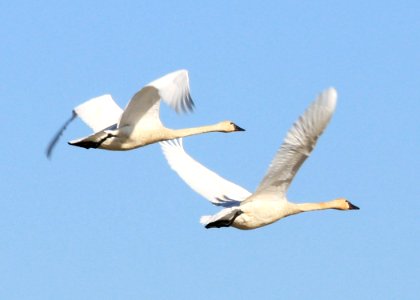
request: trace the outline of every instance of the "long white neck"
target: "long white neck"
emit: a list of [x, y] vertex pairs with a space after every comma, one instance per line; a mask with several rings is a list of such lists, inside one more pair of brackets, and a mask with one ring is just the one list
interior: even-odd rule
[[215, 125], [210, 125], [197, 127], [180, 129], [172, 129], [170, 130], [170, 134], [174, 136], [171, 138], [180, 138], [188, 136], [194, 135], [211, 132], [226, 132], [225, 128], [224, 128], [219, 124], [213, 124]]
[[338, 198], [331, 201], [325, 202], [313, 203], [309, 203], [293, 204], [293, 206], [296, 210], [296, 213], [311, 211], [322, 210], [331, 209], [346, 210], [350, 209], [349, 202], [345, 200], [347, 199], [342, 198]]

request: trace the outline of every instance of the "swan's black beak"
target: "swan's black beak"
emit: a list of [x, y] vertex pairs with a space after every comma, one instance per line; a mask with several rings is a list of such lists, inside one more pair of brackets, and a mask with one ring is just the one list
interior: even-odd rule
[[234, 127], [235, 131], [244, 131], [246, 130], [242, 128], [235, 124], [234, 123]]
[[355, 205], [354, 206], [351, 202], [347, 201], [349, 205], [349, 210], [359, 210], [360, 208]]

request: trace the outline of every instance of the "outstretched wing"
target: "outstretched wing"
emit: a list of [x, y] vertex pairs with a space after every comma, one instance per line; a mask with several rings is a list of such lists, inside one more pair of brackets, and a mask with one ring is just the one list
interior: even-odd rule
[[282, 145], [274, 157], [266, 174], [255, 193], [269, 193], [284, 194], [298, 170], [315, 146], [318, 139], [325, 129], [333, 114], [336, 106], [337, 93], [334, 88], [329, 88], [320, 94], [317, 98], [307, 109], [301, 117], [297, 120], [289, 131]]
[[148, 84], [133, 96], [125, 109], [120, 122], [119, 127], [128, 126], [135, 126], [150, 127], [160, 126], [161, 124], [159, 117], [159, 110], [160, 98], [177, 112], [185, 112], [192, 111], [194, 107], [194, 104], [190, 95], [188, 72], [185, 70], [180, 70], [168, 74]]
[[95, 132], [100, 131], [113, 125], [118, 123], [122, 113], [122, 109], [117, 105], [110, 95], [106, 95], [100, 96], [89, 100], [79, 105], [73, 109], [71, 118], [67, 120], [54, 136], [47, 147], [46, 154], [48, 158], [50, 158], [53, 150], [67, 126], [78, 116], [80, 117], [82, 121], [86, 124]]
[[85, 102], [81, 104], [74, 108], [74, 112], [80, 117], [82, 121], [90, 127], [95, 133], [99, 131], [103, 130], [113, 125], [118, 123], [121, 117], [123, 110], [117, 105], [111, 96], [112, 95], [107, 94], [92, 99]]
[[238, 205], [243, 200], [252, 194], [240, 186], [239, 186], [219, 176], [219, 175], [208, 169], [188, 155], [185, 151], [182, 144], [182, 139], [169, 140], [171, 141], [160, 142], [163, 153], [171, 168], [195, 191], [214, 204], [219, 206], [230, 207]]

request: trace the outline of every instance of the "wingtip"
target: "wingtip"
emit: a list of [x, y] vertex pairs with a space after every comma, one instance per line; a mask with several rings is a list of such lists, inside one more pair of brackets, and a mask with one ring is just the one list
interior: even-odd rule
[[72, 115], [63, 125], [53, 137], [48, 146], [46, 150], [46, 155], [48, 159], [50, 159], [54, 148], [58, 142], [61, 136], [67, 127], [77, 116], [77, 114], [75, 110], [72, 110]]
[[321, 92], [321, 93], [319, 97], [320, 99], [320, 103], [322, 103], [322, 105], [328, 107], [333, 111], [334, 111], [336, 106], [338, 94], [336, 89], [334, 87], [330, 87]]
[[332, 87], [328, 87], [330, 88], [326, 89], [326, 91], [325, 91], [329, 98], [331, 98], [335, 99], [339, 96], [338, 95], [336, 88]]
[[51, 158], [51, 154], [52, 154], [50, 150], [51, 149], [47, 149], [45, 152], [46, 157], [50, 162]]
[[174, 71], [176, 72], [183, 73], [187, 75], [189, 74], [187, 73], [189, 73], [187, 69], [179, 69], [178, 71]]
[[195, 104], [189, 92], [189, 90], [184, 98], [185, 100], [180, 102], [177, 106], [176, 103], [173, 107], [178, 114], [187, 113], [193, 113], [195, 108]]

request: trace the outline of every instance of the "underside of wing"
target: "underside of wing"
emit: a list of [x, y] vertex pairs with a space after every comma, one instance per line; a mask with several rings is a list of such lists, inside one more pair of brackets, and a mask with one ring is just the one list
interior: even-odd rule
[[160, 98], [158, 91], [156, 88], [150, 86], [146, 86], [134, 95], [128, 104], [123, 113], [118, 127], [130, 126], [134, 127], [136, 126], [140, 126], [144, 129], [148, 127], [153, 128], [161, 126], [161, 124], [159, 116]]
[[122, 109], [117, 105], [109, 94], [91, 99], [74, 108], [74, 112], [80, 117], [82, 121], [88, 125], [95, 133], [109, 127], [119, 122], [122, 113]]
[[171, 168], [196, 192], [216, 205], [227, 207], [235, 206], [252, 194], [240, 186], [239, 186], [219, 176], [219, 175], [208, 169], [188, 155], [185, 151], [182, 144], [182, 139], [175, 139], [177, 140], [166, 141], [160, 143], [163, 153]]
[[289, 131], [282, 145], [274, 157], [266, 174], [259, 186], [256, 193], [285, 193], [295, 175], [305, 160], [310, 154], [315, 146], [318, 139], [328, 124], [334, 112], [336, 105], [337, 93], [334, 88], [329, 88], [320, 94], [317, 98], [307, 109], [301, 117], [297, 120]]

